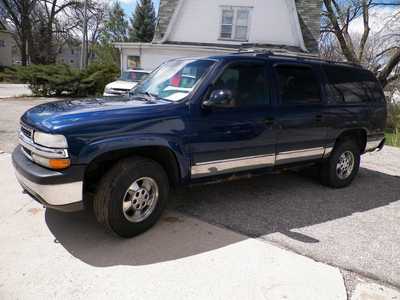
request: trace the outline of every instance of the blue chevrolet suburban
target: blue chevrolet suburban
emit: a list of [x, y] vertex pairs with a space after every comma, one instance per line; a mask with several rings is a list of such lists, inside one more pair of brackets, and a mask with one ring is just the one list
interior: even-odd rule
[[317, 165], [322, 183], [333, 188], [347, 187], [353, 180], [359, 169], [361, 154], [383, 148], [386, 116], [386, 105], [381, 86], [372, 73], [358, 66], [322, 60], [305, 55], [268, 51], [249, 52], [195, 59], [180, 59], [169, 61], [162, 65], [125, 97], [61, 101], [40, 105], [29, 110], [21, 117], [20, 143], [13, 153], [13, 162], [18, 180], [26, 192], [47, 207], [64, 211], [92, 208], [98, 221], [112, 232], [127, 238], [140, 234], [156, 223], [166, 205], [171, 187], [245, 177], [292, 168]]

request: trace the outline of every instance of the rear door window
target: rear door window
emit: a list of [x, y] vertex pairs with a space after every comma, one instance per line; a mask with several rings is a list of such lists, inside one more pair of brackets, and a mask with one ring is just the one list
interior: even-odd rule
[[312, 67], [296, 65], [275, 65], [275, 71], [278, 81], [278, 85], [281, 102], [285, 105], [308, 104], [316, 104], [321, 102], [321, 91], [319, 81], [314, 72]]
[[332, 100], [337, 103], [354, 104], [373, 102], [381, 102], [384, 97], [380, 85], [372, 73], [366, 70], [340, 66], [323, 66], [328, 82], [328, 91]]

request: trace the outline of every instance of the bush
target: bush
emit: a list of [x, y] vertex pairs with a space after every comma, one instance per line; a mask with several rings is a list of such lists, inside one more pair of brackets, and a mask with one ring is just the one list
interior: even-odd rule
[[113, 64], [109, 64], [99, 63], [93, 62], [95, 63], [90, 64], [88, 68], [81, 73], [81, 79], [80, 83], [79, 92], [82, 95], [95, 95], [102, 94], [106, 85], [114, 80], [118, 77], [119, 73], [119, 69]]
[[105, 85], [109, 82], [114, 80], [118, 75], [119, 71], [117, 67], [111, 64], [93, 63], [86, 70], [80, 71], [63, 64], [57, 65], [31, 65], [24, 67], [18, 67], [15, 72], [16, 76], [20, 81], [28, 84], [35, 96], [60, 96], [64, 95], [73, 97], [94, 95], [98, 95], [103, 92]]
[[400, 103], [389, 103], [388, 106], [388, 111], [387, 126], [390, 130], [395, 131], [396, 129], [400, 131]]
[[16, 76], [15, 71], [15, 69], [10, 67], [4, 67], [0, 66], [0, 82], [15, 83], [20, 83], [20, 82]]
[[393, 102], [388, 104], [387, 132], [386, 134], [387, 144], [394, 146], [400, 147], [400, 103], [393, 103]]
[[68, 65], [31, 65], [24, 67], [18, 67], [16, 70], [17, 77], [23, 82], [27, 83], [35, 96], [59, 96], [64, 93], [73, 95], [76, 94], [79, 88], [80, 76], [79, 71], [72, 70]]

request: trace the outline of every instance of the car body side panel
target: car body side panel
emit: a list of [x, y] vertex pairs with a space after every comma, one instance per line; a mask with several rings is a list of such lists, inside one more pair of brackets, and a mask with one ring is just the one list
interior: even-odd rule
[[[274, 113], [274, 118], [276, 122], [278, 139], [277, 144], [277, 164], [280, 165], [293, 162], [317, 159], [322, 158], [328, 143], [327, 134], [327, 125], [324, 118], [324, 114], [326, 105], [324, 89], [321, 89], [321, 103], [313, 104], [300, 104], [284, 105], [280, 96], [277, 72], [276, 68], [280, 66], [306, 67], [313, 71], [316, 78], [321, 78], [320, 69], [318, 64], [312, 64], [289, 61], [280, 60], [273, 60], [271, 64], [271, 74], [273, 74], [276, 99], [276, 105]], [[317, 84], [321, 85], [322, 81], [318, 80]]]
[[[198, 91], [196, 101], [192, 101], [191, 108], [190, 124], [191, 128], [190, 146], [192, 165], [192, 178], [197, 177], [210, 176], [229, 172], [229, 170], [251, 169], [263, 166], [270, 167], [274, 166], [275, 158], [276, 132], [274, 127], [266, 122], [271, 107], [269, 99], [265, 98], [265, 104], [252, 107], [243, 107], [219, 108], [203, 109], [202, 102], [207, 93], [207, 89], [203, 89]], [[254, 63], [260, 66], [264, 66], [266, 72], [267, 65], [265, 60], [255, 59], [248, 59], [244, 60], [238, 60], [234, 62]], [[230, 65], [229, 61], [225, 64], [221, 64], [215, 71], [212, 78], [217, 79], [223, 70]], [[212, 81], [205, 86], [212, 85]]]

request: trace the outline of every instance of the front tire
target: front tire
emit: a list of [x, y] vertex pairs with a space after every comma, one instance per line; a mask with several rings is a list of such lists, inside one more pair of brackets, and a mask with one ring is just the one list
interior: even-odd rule
[[355, 142], [351, 140], [345, 140], [336, 145], [331, 155], [322, 165], [320, 169], [320, 177], [323, 184], [329, 186], [333, 188], [343, 188], [349, 186], [357, 175], [359, 170], [360, 164], [360, 160], [361, 154], [359, 145]]
[[112, 232], [124, 238], [130, 238], [140, 234], [147, 230], [155, 224], [160, 217], [167, 203], [169, 191], [169, 183], [168, 178], [163, 168], [156, 161], [141, 157], [132, 157], [120, 161], [101, 179], [98, 190], [94, 199], [94, 212], [97, 220]]

